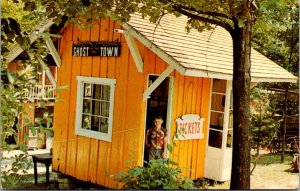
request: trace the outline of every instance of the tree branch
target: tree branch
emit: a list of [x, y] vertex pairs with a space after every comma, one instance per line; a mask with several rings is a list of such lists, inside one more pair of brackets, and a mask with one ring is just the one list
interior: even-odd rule
[[214, 12], [206, 12], [200, 11], [196, 9], [193, 7], [188, 7], [181, 5], [173, 5], [181, 9], [185, 9], [183, 10], [198, 12], [196, 13], [210, 16], [222, 17], [221, 18], [232, 20], [230, 19], [232, 18], [227, 15], [222, 13]]
[[[230, 24], [229, 24], [225, 22], [220, 21], [213, 19], [212, 19], [198, 15], [191, 13], [185, 10], [184, 10], [176, 5], [173, 6], [173, 7], [176, 11], [193, 19], [201, 21], [208, 23], [214, 24], [222, 27], [228, 31], [228, 32], [232, 33], [233, 31], [233, 29]], [[209, 16], [214, 16], [211, 12], [211, 15], [206, 15]], [[204, 15], [206, 14], [204, 13], [203, 13]], [[228, 18], [228, 19], [232, 20], [229, 18]]]

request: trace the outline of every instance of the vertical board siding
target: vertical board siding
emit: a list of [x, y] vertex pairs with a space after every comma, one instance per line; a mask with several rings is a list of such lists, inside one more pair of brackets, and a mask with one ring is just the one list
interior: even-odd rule
[[[88, 176], [89, 165], [90, 149], [90, 141], [91, 139], [86, 137], [80, 136], [78, 136], [77, 150], [76, 159], [76, 164], [85, 164], [79, 166], [85, 166], [83, 167], [77, 167], [75, 171], [76, 176], [79, 179], [83, 180], [87, 180]], [[92, 57], [82, 57], [81, 62], [81, 70], [80, 75], [83, 76], [91, 76], [92, 74]], [[90, 41], [90, 38], [91, 30], [82, 30], [81, 33], [81, 37], [80, 41]], [[72, 80], [76, 80], [76, 77], [75, 79]], [[78, 94], [73, 94], [76, 95]]]
[[184, 169], [182, 174], [194, 179], [199, 178], [204, 176], [204, 167], [207, 137], [206, 136], [202, 139], [194, 140], [182, 140], [172, 141], [176, 133], [176, 124], [175, 120], [185, 114], [198, 114], [205, 119], [203, 128], [204, 135], [206, 135], [207, 130], [209, 105], [209, 101], [210, 79], [204, 78], [195, 78], [183, 76], [176, 72], [175, 73], [174, 93], [173, 100], [172, 129], [171, 132], [171, 143], [173, 146], [173, 151], [171, 155], [172, 160], [178, 162], [180, 167]]
[[[66, 167], [66, 153], [67, 143], [66, 145], [67, 140], [68, 124], [68, 119], [65, 115], [69, 109], [69, 99], [70, 87], [67, 88], [68, 91], [61, 91], [58, 95], [59, 99], [63, 100], [63, 102], [57, 102], [55, 105], [55, 113], [57, 114], [54, 118], [55, 121], [54, 126], [53, 159], [53, 168], [60, 172], [65, 173]], [[72, 54], [69, 53], [72, 51], [72, 28], [65, 28], [65, 35], [62, 39], [62, 47], [61, 52], [62, 58], [62, 65], [59, 70], [58, 75], [60, 79], [58, 79], [58, 86], [62, 86], [70, 84], [71, 65], [68, 63], [72, 62]], [[64, 110], [60, 109], [64, 107]]]
[[[97, 169], [98, 163], [98, 157], [99, 141], [95, 139], [91, 139], [90, 146], [90, 153], [89, 164], [88, 177], [88, 181], [93, 182], [91, 183], [96, 183], [97, 179], [97, 170], [95, 170], [93, 169]], [[100, 73], [100, 67], [99, 63], [100, 61], [100, 57], [92, 57], [92, 72], [91, 76], [94, 77], [98, 77]], [[91, 35], [90, 40], [93, 41], [99, 41], [100, 35], [100, 27], [98, 23], [97, 23], [93, 25], [91, 29]]]
[[[143, 92], [147, 89], [147, 82], [149, 74], [160, 75], [168, 66], [166, 63], [147, 48], [143, 46], [140, 42], [136, 41], [139, 51], [144, 62], [144, 73], [138, 72], [130, 51], [123, 35], [119, 33], [114, 33], [112, 29], [123, 28], [117, 23], [108, 18], [101, 20], [101, 25], [96, 24], [89, 30], [80, 30], [75, 27], [69, 27], [64, 30], [64, 34], [61, 40], [60, 53], [62, 57], [62, 65], [58, 70], [58, 85], [63, 86], [67, 85], [69, 88], [62, 90], [61, 95], [62, 102], [56, 102], [55, 109], [54, 128], [55, 126], [53, 157], [53, 169], [60, 172], [73, 176], [81, 180], [95, 183], [112, 188], [119, 186], [113, 179], [111, 175], [118, 173], [122, 171], [127, 171], [129, 167], [140, 165], [143, 159], [143, 153], [145, 130], [146, 101], [142, 101]], [[204, 134], [207, 130], [207, 127], [210, 80], [201, 78], [189, 77], [185, 77], [175, 71], [169, 75], [174, 77], [173, 107], [171, 123], [170, 142], [174, 146], [173, 151], [170, 155], [172, 159], [178, 162], [181, 167], [185, 168], [183, 174], [195, 179], [203, 176], [206, 136], [204, 139], [183, 141], [176, 141], [176, 147], [173, 143], [173, 139], [176, 132], [176, 125], [175, 120], [184, 114], [195, 113], [206, 119], [204, 123]], [[77, 92], [77, 76], [87, 76], [116, 79], [113, 119], [112, 142], [108, 142], [75, 135], [76, 106]], [[78, 41], [119, 41], [121, 44], [121, 57], [72, 57], [72, 45]]]
[[[76, 168], [77, 145], [77, 138], [78, 138], [75, 134], [75, 119], [76, 101], [77, 97], [75, 96], [77, 93], [77, 83], [76, 76], [80, 75], [81, 67], [81, 57], [72, 57], [72, 60], [68, 61], [67, 65], [68, 64], [72, 65], [71, 79], [70, 90], [70, 95], [69, 123], [68, 128], [67, 149], [67, 164], [66, 173], [72, 176], [75, 176]], [[76, 43], [77, 39], [82, 37], [81, 36], [81, 32], [78, 28], [74, 27], [72, 27], [72, 31], [73, 33], [72, 37], [72, 41]], [[65, 54], [69, 54], [71, 53], [67, 53]]]

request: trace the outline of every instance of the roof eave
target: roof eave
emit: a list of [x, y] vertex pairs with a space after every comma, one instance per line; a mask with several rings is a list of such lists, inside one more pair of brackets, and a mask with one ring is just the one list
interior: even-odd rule
[[251, 80], [251, 82], [284, 82], [297, 83], [299, 79], [295, 77], [291, 78], [262, 78], [252, 77]]
[[[204, 77], [217, 79], [232, 80], [233, 76], [232, 74], [219, 73], [215, 73], [201, 70], [193, 69], [187, 69], [184, 75], [188, 76], [199, 77]], [[298, 82], [298, 78], [294, 77], [288, 78], [267, 78], [255, 77], [251, 77], [251, 82], [257, 83], [260, 82], [285, 82], [296, 83]]]

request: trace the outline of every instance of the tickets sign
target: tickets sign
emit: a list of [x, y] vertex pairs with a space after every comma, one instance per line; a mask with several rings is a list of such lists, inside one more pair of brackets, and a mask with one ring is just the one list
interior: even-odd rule
[[175, 139], [180, 140], [200, 139], [204, 138], [203, 129], [203, 123], [205, 120], [205, 119], [196, 114], [186, 114], [188, 115], [184, 115], [180, 118], [176, 119], [177, 127], [177, 135]]

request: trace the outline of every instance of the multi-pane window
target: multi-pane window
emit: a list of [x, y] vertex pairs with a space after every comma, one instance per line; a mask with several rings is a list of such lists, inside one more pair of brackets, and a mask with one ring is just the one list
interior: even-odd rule
[[[224, 147], [232, 147], [233, 123], [233, 119], [232, 96], [232, 91], [227, 81], [218, 79], [213, 79], [212, 88], [211, 106], [210, 115], [209, 138], [208, 145], [212, 147], [218, 148], [222, 149], [222, 144], [225, 140]], [[228, 97], [230, 100], [225, 101]]]
[[225, 102], [226, 94], [226, 80], [222, 80], [214, 79], [213, 82], [212, 86], [212, 91], [210, 120], [209, 142], [209, 146], [215, 147], [217, 148], [221, 148], [222, 144], [223, 131]]
[[112, 122], [114, 93], [115, 79], [98, 78], [86, 77], [78, 77], [78, 91], [77, 100], [76, 123], [76, 134], [102, 140], [111, 141]]

